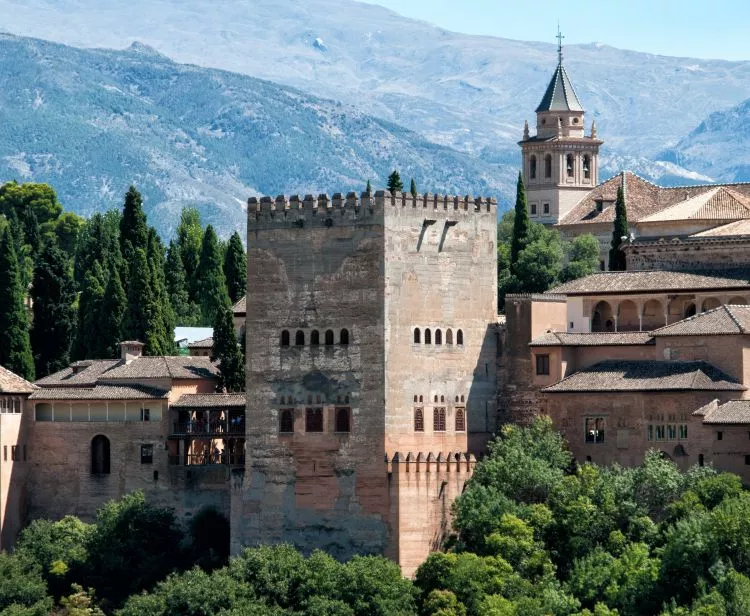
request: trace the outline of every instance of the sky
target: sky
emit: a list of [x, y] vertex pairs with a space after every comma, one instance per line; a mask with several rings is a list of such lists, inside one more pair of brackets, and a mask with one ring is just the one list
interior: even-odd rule
[[511, 0], [365, 0], [384, 6], [405, 16], [427, 21], [450, 30], [472, 34], [482, 34], [514, 39], [555, 42], [558, 18], [565, 44], [600, 42], [615, 47], [663, 55], [750, 61], [750, 0], [568, 0], [564, 2], [548, 0], [523, 1]]

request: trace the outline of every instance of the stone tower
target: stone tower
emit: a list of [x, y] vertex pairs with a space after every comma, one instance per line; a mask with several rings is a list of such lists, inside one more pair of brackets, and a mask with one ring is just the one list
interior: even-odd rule
[[474, 458], [495, 428], [496, 354], [496, 205], [492, 200], [381, 192], [332, 196], [251, 199], [248, 204], [247, 382], [246, 468], [234, 478], [232, 496], [232, 550], [261, 543], [290, 542], [306, 552], [319, 547], [343, 559], [358, 553], [382, 553], [400, 562], [406, 575], [413, 572], [450, 526], [450, 505], [471, 473]]
[[536, 135], [530, 136], [528, 123], [525, 124], [523, 138], [519, 143], [522, 149], [522, 167], [531, 219], [546, 224], [556, 224], [575, 206], [585, 194], [598, 184], [598, 157], [599, 147], [603, 142], [597, 139], [595, 123], [592, 121], [590, 134], [585, 136], [584, 121], [584, 110], [577, 96], [563, 63], [562, 44], [562, 35], [558, 33], [558, 64], [541, 102], [536, 110], [537, 121]]

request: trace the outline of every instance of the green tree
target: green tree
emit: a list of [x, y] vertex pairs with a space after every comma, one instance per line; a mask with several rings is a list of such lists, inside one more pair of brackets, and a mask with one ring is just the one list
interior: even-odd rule
[[197, 286], [197, 276], [204, 233], [199, 212], [196, 208], [183, 208], [176, 234], [179, 247], [191, 302], [200, 303]]
[[414, 178], [411, 178], [410, 187], [410, 192], [412, 196], [412, 197], [416, 198], [417, 196], [417, 187]]
[[123, 324], [123, 338], [130, 340], [138, 340], [144, 342], [150, 329], [154, 298], [151, 286], [151, 274], [145, 250], [139, 248], [134, 252], [131, 267], [130, 284], [127, 289], [127, 308]]
[[76, 250], [79, 235], [86, 223], [85, 219], [71, 212], [63, 212], [55, 222], [54, 231], [59, 246], [71, 259], [74, 255]]
[[29, 321], [24, 302], [25, 293], [21, 284], [19, 266], [9, 228], [5, 229], [0, 238], [0, 365], [28, 380], [34, 380], [34, 362], [31, 348], [29, 332]]
[[368, 178], [367, 182], [365, 192], [369, 194], [373, 193], [372, 192], [372, 189], [370, 180]]
[[33, 211], [38, 224], [42, 225], [57, 219], [62, 212], [62, 207], [53, 188], [47, 184], [35, 183], [28, 183], [18, 184], [15, 180], [0, 186], [0, 213], [9, 217], [12, 210], [20, 219], [25, 220], [27, 211]]
[[198, 266], [197, 279], [198, 296], [200, 300], [202, 319], [203, 324], [210, 325], [214, 323], [217, 313], [224, 308], [229, 300], [226, 285], [226, 281], [223, 270], [223, 261], [216, 234], [212, 226], [208, 225], [205, 232], [202, 243], [200, 261]]
[[151, 355], [172, 355], [175, 351], [174, 337], [175, 317], [169, 299], [166, 287], [164, 268], [164, 249], [155, 229], [149, 228], [147, 257], [148, 261], [151, 293], [151, 311], [145, 342], [147, 353]]
[[520, 277], [515, 271], [515, 265], [519, 258], [520, 252], [525, 248], [528, 243], [530, 222], [527, 203], [525, 188], [521, 172], [519, 172], [517, 184], [517, 192], [515, 208], [514, 222], [510, 253], [511, 270], [519, 279]]
[[171, 240], [168, 248], [165, 266], [165, 282], [171, 305], [175, 314], [176, 325], [184, 326], [197, 326], [201, 318], [199, 306], [190, 300], [179, 244]]
[[47, 616], [52, 608], [52, 601], [47, 595], [47, 589], [38, 567], [27, 560], [2, 552], [0, 556], [0, 613], [9, 616]]
[[211, 352], [211, 360], [219, 360], [219, 378], [218, 387], [229, 392], [240, 392], [245, 390], [245, 378], [244, 363], [233, 325], [233, 314], [230, 306], [226, 304], [224, 308], [217, 311], [213, 326], [213, 346]]
[[79, 233], [76, 247], [74, 265], [74, 280], [80, 288], [83, 284], [86, 273], [93, 267], [93, 262], [98, 261], [106, 271], [111, 271], [114, 267], [120, 270], [121, 281], [127, 274], [120, 249], [120, 231], [121, 213], [116, 210], [111, 210], [105, 213], [95, 213], [84, 224]]
[[148, 251], [148, 229], [146, 215], [143, 209], [142, 197], [136, 188], [131, 185], [125, 196], [122, 216], [120, 220], [120, 252], [126, 264], [124, 271], [125, 277], [125, 287], [129, 289], [131, 276], [142, 275], [133, 271], [135, 262], [137, 258], [136, 254], [137, 250]]
[[591, 234], [583, 234], [576, 237], [569, 245], [568, 258], [568, 262], [563, 269], [561, 279], [563, 281], [568, 281], [577, 279], [594, 273], [599, 271], [600, 253], [600, 248], [598, 240]]
[[400, 175], [397, 169], [393, 169], [395, 170], [389, 175], [387, 183], [387, 187], [391, 194], [401, 193], [403, 190], [403, 184], [401, 180]]
[[239, 234], [235, 231], [230, 238], [224, 260], [224, 272], [230, 300], [233, 304], [245, 295], [247, 283], [247, 256]]
[[33, 325], [30, 338], [34, 356], [36, 377], [40, 378], [67, 367], [70, 362], [70, 353], [74, 329], [75, 313], [73, 305], [75, 295], [67, 257], [53, 242], [47, 242], [36, 263], [33, 281]]
[[624, 191], [623, 186], [618, 187], [615, 208], [615, 217], [612, 236], [611, 247], [609, 255], [609, 269], [612, 271], [624, 271], [626, 268], [626, 261], [624, 252], [620, 248], [621, 244], [628, 238], [629, 232]]
[[29, 248], [29, 255], [34, 262], [42, 249], [42, 237], [37, 217], [33, 209], [28, 209], [24, 218], [24, 231], [25, 243]]
[[102, 304], [101, 327], [101, 339], [99, 355], [104, 358], [118, 358], [120, 354], [120, 348], [119, 344], [122, 340], [123, 323], [127, 307], [127, 298], [123, 287], [118, 269], [114, 268], [109, 275]]
[[85, 276], [82, 290], [79, 297], [77, 334], [74, 354], [77, 359], [91, 359], [107, 357], [102, 350], [107, 346], [103, 341], [102, 330], [102, 320], [103, 312], [102, 308], [105, 292], [106, 279], [104, 270], [99, 262], [95, 261]]
[[562, 270], [564, 255], [562, 245], [557, 231], [548, 229], [539, 224], [533, 224], [530, 229], [526, 244], [518, 254], [516, 261], [511, 263], [511, 268], [515, 281], [515, 286], [517, 291], [529, 293], [540, 293], [548, 290], [558, 281]]

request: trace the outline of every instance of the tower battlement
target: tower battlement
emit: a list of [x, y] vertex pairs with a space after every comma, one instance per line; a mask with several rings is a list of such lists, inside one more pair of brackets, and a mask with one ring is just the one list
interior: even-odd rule
[[497, 210], [497, 200], [491, 197], [457, 196], [427, 193], [414, 196], [410, 192], [397, 193], [381, 190], [376, 192], [363, 192], [358, 196], [356, 192], [342, 193], [334, 193], [332, 197], [325, 193], [316, 196], [309, 194], [302, 197], [298, 195], [270, 197], [270, 196], [248, 198], [248, 224], [259, 226], [311, 225], [330, 226], [338, 217], [350, 222], [364, 221], [384, 215], [387, 208], [399, 208], [404, 212], [411, 211], [423, 218], [426, 212], [460, 213], [464, 215], [472, 213], [490, 213], [496, 216]]
[[422, 452], [416, 453], [409, 452], [405, 454], [396, 451], [390, 459], [386, 456], [387, 472], [408, 473], [467, 473], [471, 474], [476, 464], [476, 458], [473, 453], [466, 454], [462, 452], [446, 454], [442, 452], [436, 453], [430, 452], [426, 453]]

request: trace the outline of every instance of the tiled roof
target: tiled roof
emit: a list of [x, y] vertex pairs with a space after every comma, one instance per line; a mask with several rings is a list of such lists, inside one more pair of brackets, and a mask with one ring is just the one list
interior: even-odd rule
[[750, 236], [750, 220], [746, 219], [742, 219], [715, 227], [689, 236], [691, 238], [713, 238]]
[[234, 304], [232, 308], [233, 314], [236, 316], [244, 316], [246, 313], [246, 296], [244, 296]]
[[[37, 381], [36, 384], [42, 387], [92, 387], [98, 383], [118, 379], [152, 379], [156, 378], [177, 379], [214, 378], [218, 376], [218, 370], [215, 364], [207, 357], [175, 356], [148, 357], [144, 356], [133, 359], [129, 364], [122, 360], [87, 360], [75, 363], [70, 367]], [[80, 369], [76, 374], [74, 368]]]
[[7, 394], [24, 394], [33, 392], [37, 387], [4, 367], [0, 366], [0, 393]]
[[720, 270], [669, 271], [661, 270], [610, 272], [598, 272], [582, 278], [565, 283], [550, 290], [549, 293], [573, 295], [612, 294], [635, 292], [658, 292], [715, 289], [737, 289], [750, 287], [750, 268], [740, 268], [736, 269]]
[[706, 335], [741, 334], [750, 333], [750, 306], [742, 305], [724, 305], [653, 331], [652, 336]]
[[212, 348], [213, 344], [213, 337], [203, 339], [188, 344], [188, 348]]
[[690, 361], [686, 362], [645, 360], [607, 360], [580, 371], [542, 390], [549, 393], [566, 392], [656, 391], [689, 390], [716, 390], [743, 391], [745, 388], [731, 377], [705, 361]]
[[750, 209], [747, 198], [724, 187], [716, 187], [641, 219], [641, 223], [674, 221], [681, 220], [725, 220], [746, 219], [750, 218]]
[[29, 398], [33, 400], [130, 400], [162, 399], [167, 397], [168, 391], [163, 389], [137, 385], [122, 386], [114, 385], [97, 385], [91, 388], [65, 387], [53, 387], [38, 389]]
[[576, 94], [572, 84], [562, 63], [560, 62], [555, 71], [542, 100], [536, 110], [536, 112], [551, 111], [583, 111], [583, 108]]
[[735, 400], [729, 401], [723, 404], [710, 409], [704, 415], [703, 424], [750, 424], [750, 400]]
[[227, 394], [218, 393], [214, 394], [185, 394], [172, 404], [172, 408], [186, 408], [190, 409], [199, 408], [245, 408], [246, 404], [246, 395], [242, 393]]
[[653, 337], [649, 333], [641, 332], [597, 333], [578, 333], [556, 332], [548, 332], [536, 338], [529, 343], [530, 346], [588, 346], [637, 345], [654, 344]]

